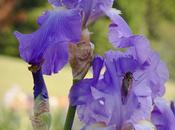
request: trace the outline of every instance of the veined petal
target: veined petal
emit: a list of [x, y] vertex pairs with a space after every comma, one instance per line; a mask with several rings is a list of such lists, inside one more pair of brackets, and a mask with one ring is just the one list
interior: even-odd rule
[[[49, 58], [52, 54], [52, 58], [56, 53], [57, 57], [62, 53], [60, 52], [63, 52], [60, 47], [64, 47], [60, 44], [66, 44], [71, 42], [75, 43], [79, 41], [80, 40], [81, 32], [81, 17], [78, 10], [69, 10], [61, 9], [63, 10], [58, 10], [48, 11], [44, 16], [40, 18], [39, 22], [41, 25], [39, 29], [33, 33], [31, 34], [23, 34], [16, 32], [15, 31], [15, 36], [16, 36], [20, 43], [19, 49], [20, 53], [20, 55], [24, 60], [30, 64], [35, 65], [47, 64], [44, 62], [48, 61], [46, 54], [48, 54], [47, 50], [51, 50], [50, 51], [49, 53], [53, 53], [48, 56]], [[52, 68], [57, 68], [56, 70], [52, 69], [52, 71], [56, 72], [57, 72], [59, 68], [63, 68], [58, 66], [54, 65], [49, 67]], [[52, 59], [58, 61], [52, 61], [52, 63], [57, 62], [59, 66], [62, 59], [54, 59], [56, 58]], [[46, 72], [46, 68], [44, 68], [44, 73]], [[57, 46], [57, 49], [53, 48]], [[53, 72], [49, 72], [50, 75]], [[58, 46], [54, 45], [57, 44]], [[54, 51], [58, 50], [57, 51], [57, 52]], [[46, 66], [48, 65], [43, 65]]]
[[133, 125], [135, 130], [156, 130], [155, 126], [150, 122], [146, 120], [143, 120], [138, 123]]
[[[108, 36], [109, 40], [113, 45], [114, 47], [125, 46], [127, 45], [124, 45], [123, 45], [119, 42], [123, 41], [123, 43], [125, 44], [127, 43], [131, 43], [129, 41], [129, 39], [125, 39], [131, 36], [132, 34], [132, 33], [128, 25], [125, 21], [119, 14], [120, 13], [119, 11], [114, 9], [111, 9], [106, 11], [106, 15], [111, 19], [112, 23], [109, 27], [109, 32]], [[126, 43], [124, 41], [125, 41], [127, 40], [127, 42]]]
[[78, 5], [81, 0], [62, 0], [64, 5], [68, 8], [74, 8]]
[[133, 59], [133, 57], [121, 57], [120, 59], [119, 57], [115, 63], [116, 67], [117, 67], [117, 71], [119, 75], [123, 75], [127, 73], [127, 72], [131, 72], [132, 73], [137, 69], [138, 69], [139, 66], [137, 60]]
[[131, 54], [138, 60], [140, 64], [144, 64], [145, 63], [149, 64], [149, 60], [150, 60], [149, 58], [152, 53], [152, 51], [150, 47], [150, 43], [149, 43], [148, 39], [141, 35], [136, 35], [130, 38], [133, 38], [131, 39], [133, 44], [133, 46], [132, 46], [127, 50], [130, 51], [130, 55]]
[[80, 105], [87, 104], [87, 103], [92, 101], [91, 89], [92, 81], [94, 80], [90, 79], [85, 79], [87, 80], [83, 80], [78, 82], [74, 85], [72, 86], [69, 94], [70, 103], [74, 106]]
[[92, 64], [93, 70], [93, 76], [95, 81], [97, 81], [99, 78], [101, 70], [103, 66], [103, 58], [99, 56], [96, 56], [93, 61], [93, 66]]
[[150, 82], [150, 87], [152, 90], [152, 94], [153, 98], [157, 97], [158, 96], [163, 96], [163, 95], [165, 92], [165, 83], [168, 79], [169, 77], [169, 73], [167, 68], [165, 64], [160, 58], [158, 54], [154, 52], [152, 52], [152, 53], [149, 57], [149, 64], [150, 64], [144, 73], [147, 74]]
[[47, 48], [43, 56], [44, 62], [42, 68], [43, 73], [49, 75], [53, 74], [51, 73], [56, 73], [63, 68], [66, 63], [67, 65], [68, 59], [68, 49], [67, 44], [69, 43], [64, 43], [64, 42], [62, 43], [54, 43]]
[[76, 8], [77, 4], [82, 0], [48, 0], [48, 2], [52, 5], [56, 7], [61, 7], [59, 6], [65, 7], [69, 9], [71, 9]]
[[49, 12], [48, 11], [44, 11], [46, 12], [43, 12], [41, 16], [38, 17], [37, 22], [39, 26], [40, 24], [40, 26], [47, 20], [49, 16]]
[[59, 7], [57, 6], [62, 6], [62, 2], [61, 1], [63, 0], [48, 0], [49, 3], [54, 6]]
[[114, 126], [106, 126], [102, 123], [95, 123], [97, 124], [93, 124], [84, 126], [81, 130], [116, 130], [116, 127]]
[[94, 21], [100, 16], [104, 14], [104, 9], [108, 9], [112, 7], [113, 3], [114, 0], [81, 0], [78, 6], [79, 6], [79, 7], [84, 13], [84, 22], [85, 26], [87, 26]]
[[166, 129], [167, 130], [174, 130], [175, 128], [175, 117], [169, 105], [164, 99], [160, 98], [156, 98], [154, 101], [155, 105], [155, 107], [152, 113], [152, 121], [155, 125], [157, 128], [157, 130], [162, 130]]

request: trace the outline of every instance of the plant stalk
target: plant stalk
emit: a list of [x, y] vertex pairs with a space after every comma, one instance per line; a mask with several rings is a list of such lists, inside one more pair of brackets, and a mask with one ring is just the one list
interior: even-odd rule
[[[72, 106], [70, 103], [68, 109], [66, 119], [64, 126], [64, 130], [72, 130], [72, 128], [75, 116], [76, 110], [76, 106]], [[74, 78], [73, 83], [74, 84], [76, 83], [80, 80], [75, 80]]]

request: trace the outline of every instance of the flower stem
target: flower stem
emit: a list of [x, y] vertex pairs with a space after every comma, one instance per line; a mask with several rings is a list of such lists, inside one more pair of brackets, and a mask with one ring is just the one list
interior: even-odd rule
[[[76, 106], [72, 106], [70, 103], [68, 108], [66, 120], [64, 126], [64, 130], [71, 130], [73, 125], [74, 120], [76, 111]], [[80, 80], [75, 80], [74, 78], [73, 83], [74, 84]]]
[[76, 110], [76, 106], [72, 106], [70, 104], [68, 110], [65, 124], [64, 129], [65, 130], [71, 130], [72, 128], [75, 115]]

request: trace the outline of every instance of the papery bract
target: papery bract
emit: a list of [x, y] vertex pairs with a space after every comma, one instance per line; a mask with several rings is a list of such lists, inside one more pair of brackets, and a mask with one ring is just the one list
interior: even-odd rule
[[43, 77], [42, 72], [43, 71], [39, 70], [36, 72], [32, 72], [33, 76], [34, 84], [34, 112], [32, 117], [31, 118], [32, 123], [34, 130], [49, 130], [51, 125], [51, 118], [49, 104], [49, 100], [48, 93]]

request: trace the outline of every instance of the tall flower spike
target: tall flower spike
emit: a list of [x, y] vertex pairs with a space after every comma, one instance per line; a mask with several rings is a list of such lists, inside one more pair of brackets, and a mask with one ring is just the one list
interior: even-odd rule
[[49, 75], [53, 73], [57, 73], [68, 61], [68, 45], [70, 42], [74, 43], [79, 42], [81, 34], [81, 16], [78, 10], [72, 9], [73, 10], [68, 10], [62, 7], [60, 7], [60, 8], [48, 11], [38, 18], [38, 25], [39, 23], [40, 27], [38, 30], [31, 34], [22, 34], [18, 32], [15, 32], [15, 37], [19, 40], [20, 46], [19, 45], [20, 56], [27, 62], [32, 65], [37, 65], [35, 66], [41, 67], [42, 65], [42, 70], [43, 74], [45, 74]]
[[49, 108], [49, 99], [47, 89], [42, 75], [42, 71], [40, 70], [39, 70], [35, 72], [32, 72], [34, 83], [34, 114], [31, 118], [32, 123], [34, 130], [48, 130], [50, 129], [51, 121], [51, 116]]

